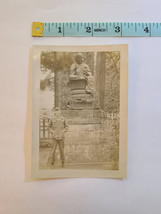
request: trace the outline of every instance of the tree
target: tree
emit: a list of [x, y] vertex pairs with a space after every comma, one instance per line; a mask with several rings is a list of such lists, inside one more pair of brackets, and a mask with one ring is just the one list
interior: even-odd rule
[[105, 110], [110, 113], [119, 113], [120, 95], [120, 52], [116, 52], [116, 51], [114, 52], [107, 52], [106, 55], [106, 63], [105, 82]]

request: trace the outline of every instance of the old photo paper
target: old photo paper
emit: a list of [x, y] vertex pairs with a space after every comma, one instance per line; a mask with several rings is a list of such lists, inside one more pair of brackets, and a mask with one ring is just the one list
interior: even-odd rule
[[32, 174], [32, 178], [49, 178], [86, 177], [119, 178], [121, 179], [126, 177], [127, 159], [127, 124], [128, 102], [128, 45], [107, 45], [105, 46], [33, 46], [32, 51], [33, 62], [32, 77]]

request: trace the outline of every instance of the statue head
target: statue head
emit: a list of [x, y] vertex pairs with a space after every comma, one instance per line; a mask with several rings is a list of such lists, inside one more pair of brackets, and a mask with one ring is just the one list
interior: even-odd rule
[[77, 64], [81, 64], [83, 61], [83, 54], [81, 53], [77, 53], [75, 57], [75, 60]]

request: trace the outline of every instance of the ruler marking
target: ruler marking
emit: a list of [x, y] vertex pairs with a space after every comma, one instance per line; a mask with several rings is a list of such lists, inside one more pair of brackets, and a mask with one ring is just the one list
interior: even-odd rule
[[135, 32], [137, 32], [137, 24], [135, 22]]
[[50, 33], [50, 23], [48, 23], [48, 30]]
[[108, 31], [108, 26], [106, 22], [106, 31]]
[[79, 23], [77, 23], [77, 32], [79, 32]]

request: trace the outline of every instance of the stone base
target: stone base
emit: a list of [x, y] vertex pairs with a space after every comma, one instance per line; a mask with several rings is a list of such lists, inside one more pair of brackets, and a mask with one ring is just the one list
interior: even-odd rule
[[[115, 165], [113, 161], [103, 162], [96, 162], [98, 161], [85, 163], [75, 162], [71, 162], [66, 160], [65, 162], [64, 169], [90, 169], [109, 170], [113, 170]], [[40, 148], [39, 154], [40, 156], [39, 168], [40, 170], [51, 169], [51, 164], [47, 161], [48, 159], [48, 154], [50, 153], [50, 149], [48, 148]], [[61, 165], [60, 156], [58, 152], [57, 154], [57, 160], [54, 165], [54, 169], [58, 169], [62, 168], [62, 163]]]
[[97, 119], [101, 118], [102, 113], [101, 110], [97, 109], [99, 110], [96, 110], [91, 107], [92, 108], [84, 109], [80, 109], [82, 110], [77, 109], [73, 110], [61, 110], [61, 112], [62, 116], [63, 116], [67, 119], [72, 119], [79, 118], [83, 119], [84, 118], [99, 118]]

